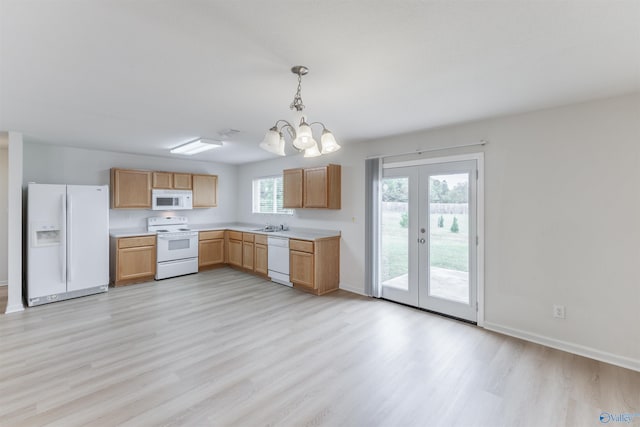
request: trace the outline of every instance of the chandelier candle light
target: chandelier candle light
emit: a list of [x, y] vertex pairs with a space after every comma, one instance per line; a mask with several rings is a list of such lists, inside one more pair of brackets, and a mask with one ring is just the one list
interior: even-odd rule
[[[332, 133], [327, 129], [323, 123], [317, 122], [308, 123], [306, 117], [303, 113], [305, 107], [302, 100], [301, 93], [301, 82], [302, 76], [307, 74], [309, 70], [306, 66], [292, 66], [291, 72], [298, 75], [298, 84], [296, 93], [290, 107], [291, 110], [295, 110], [299, 117], [299, 125], [296, 127], [288, 121], [283, 119], [277, 120], [274, 126], [268, 130], [259, 146], [266, 151], [283, 156], [285, 156], [284, 146], [285, 146], [284, 130], [286, 129], [292, 140], [293, 147], [300, 152], [304, 150], [304, 157], [314, 157], [337, 151], [341, 148], [337, 143]], [[322, 125], [322, 130], [321, 139], [322, 149], [318, 150], [318, 145], [312, 134], [311, 126], [317, 124]]]

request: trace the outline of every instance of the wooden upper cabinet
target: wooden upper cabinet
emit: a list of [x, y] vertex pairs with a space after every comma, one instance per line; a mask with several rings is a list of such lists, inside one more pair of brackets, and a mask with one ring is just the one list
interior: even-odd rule
[[312, 168], [283, 170], [283, 208], [316, 208], [337, 209], [341, 209], [341, 166], [332, 164], [325, 166]]
[[157, 189], [169, 189], [173, 188], [173, 174], [169, 172], [152, 172], [152, 188]]
[[200, 208], [217, 207], [217, 183], [219, 178], [215, 175], [211, 175], [170, 172], [135, 170], [111, 168], [111, 208], [148, 209], [152, 208], [151, 189], [164, 189], [193, 190], [193, 208]]
[[341, 169], [340, 165], [328, 165], [322, 167], [310, 168], [304, 169], [304, 197], [303, 206], [306, 208], [316, 208], [341, 209]]
[[111, 171], [111, 208], [124, 208], [151, 209], [151, 197], [152, 175], [151, 171], [121, 169], [113, 168]]
[[304, 206], [310, 208], [326, 208], [328, 204], [328, 184], [327, 169], [323, 167], [319, 168], [305, 169], [304, 174], [304, 184], [306, 191], [304, 194]]
[[187, 190], [192, 189], [192, 175], [187, 173], [173, 173], [173, 189]]
[[192, 188], [192, 177], [190, 173], [157, 172], [152, 172], [152, 187], [155, 189], [173, 189], [188, 190]]
[[200, 208], [217, 207], [217, 185], [218, 177], [215, 175], [205, 175], [196, 174], [192, 175], [193, 197], [193, 208]]
[[297, 169], [283, 170], [283, 208], [303, 208], [303, 177], [304, 171], [301, 167]]

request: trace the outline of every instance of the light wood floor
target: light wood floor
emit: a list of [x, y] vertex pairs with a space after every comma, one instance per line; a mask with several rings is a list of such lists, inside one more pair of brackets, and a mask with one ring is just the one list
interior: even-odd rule
[[385, 301], [361, 297], [342, 291], [319, 298], [226, 268], [195, 275], [114, 289], [105, 294], [41, 306], [0, 317], [0, 426], [55, 425], [59, 426], [252, 425], [347, 426], [577, 426], [598, 425], [601, 411], [640, 413], [640, 373], [485, 331], [480, 328]]

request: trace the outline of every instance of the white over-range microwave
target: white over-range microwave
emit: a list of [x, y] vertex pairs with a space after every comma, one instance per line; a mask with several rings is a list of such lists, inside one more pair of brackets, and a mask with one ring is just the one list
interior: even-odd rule
[[179, 210], [192, 209], [192, 190], [152, 190], [152, 210]]

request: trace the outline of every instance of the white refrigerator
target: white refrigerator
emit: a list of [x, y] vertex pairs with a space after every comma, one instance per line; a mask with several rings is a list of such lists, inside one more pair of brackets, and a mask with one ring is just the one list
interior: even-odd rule
[[107, 291], [109, 280], [109, 186], [59, 185], [28, 183], [27, 215], [28, 223], [27, 278], [26, 289], [28, 307]]

